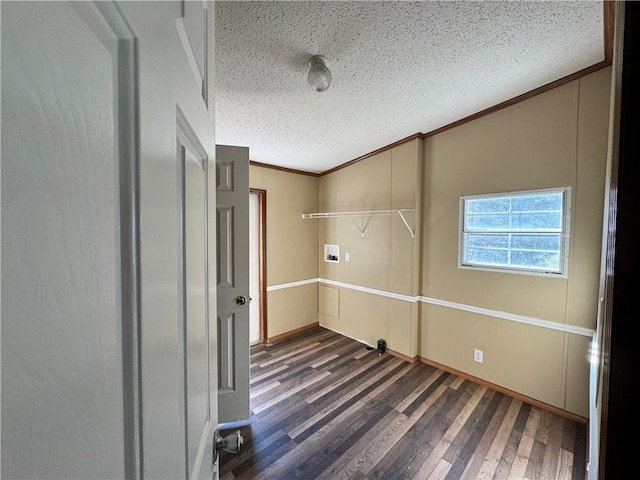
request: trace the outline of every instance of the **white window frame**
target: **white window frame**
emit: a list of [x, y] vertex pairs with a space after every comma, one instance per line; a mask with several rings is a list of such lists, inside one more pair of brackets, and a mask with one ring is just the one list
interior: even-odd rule
[[[568, 278], [570, 226], [571, 212], [571, 186], [544, 189], [495, 193], [488, 194], [468, 195], [459, 197], [458, 261], [458, 268], [463, 269], [487, 271], [493, 272], [510, 273], [557, 278]], [[512, 197], [520, 195], [542, 194], [562, 192], [563, 198], [563, 218], [560, 247], [560, 271], [547, 271], [523, 267], [493, 266], [486, 264], [477, 264], [464, 262], [465, 247], [464, 243], [465, 235], [464, 227], [465, 223], [465, 201], [471, 199]], [[514, 233], [514, 230], [505, 230], [505, 233]]]

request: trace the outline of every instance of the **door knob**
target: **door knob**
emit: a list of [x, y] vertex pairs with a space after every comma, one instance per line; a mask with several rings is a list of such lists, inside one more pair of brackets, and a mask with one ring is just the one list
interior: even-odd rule
[[236, 303], [239, 305], [245, 305], [246, 303], [246, 298], [243, 296], [240, 296], [236, 297]]
[[215, 466], [219, 453], [223, 450], [235, 454], [239, 453], [244, 440], [239, 430], [224, 437], [222, 437], [216, 428], [213, 438], [213, 463]]

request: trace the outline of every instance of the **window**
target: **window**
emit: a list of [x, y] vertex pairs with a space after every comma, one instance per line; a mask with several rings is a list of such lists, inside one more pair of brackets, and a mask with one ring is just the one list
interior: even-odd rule
[[459, 264], [460, 268], [474, 268], [566, 277], [568, 249], [570, 187], [553, 189], [499, 194], [466, 196], [460, 197], [460, 227]]

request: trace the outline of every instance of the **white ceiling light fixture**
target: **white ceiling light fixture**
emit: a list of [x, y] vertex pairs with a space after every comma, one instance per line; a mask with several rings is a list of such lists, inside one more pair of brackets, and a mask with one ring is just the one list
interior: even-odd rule
[[327, 90], [331, 84], [332, 76], [328, 66], [328, 61], [323, 55], [313, 55], [309, 62], [309, 70], [307, 78], [309, 86], [316, 92], [323, 92]]

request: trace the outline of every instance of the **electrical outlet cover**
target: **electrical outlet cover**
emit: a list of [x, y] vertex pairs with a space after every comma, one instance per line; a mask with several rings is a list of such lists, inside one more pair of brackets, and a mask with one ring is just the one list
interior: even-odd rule
[[474, 349], [474, 361], [479, 363], [483, 363], [483, 351], [478, 349]]

